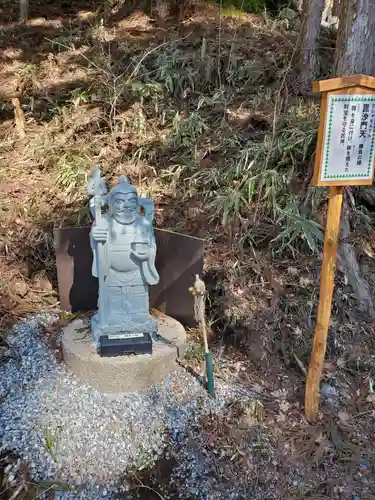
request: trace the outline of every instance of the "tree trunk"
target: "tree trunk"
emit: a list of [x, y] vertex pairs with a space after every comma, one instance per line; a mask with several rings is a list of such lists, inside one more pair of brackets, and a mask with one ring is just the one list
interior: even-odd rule
[[[375, 0], [340, 0], [339, 13], [339, 31], [336, 46], [335, 71], [336, 76], [344, 76], [356, 74], [366, 74], [375, 77]], [[374, 311], [372, 298], [368, 284], [361, 274], [355, 249], [348, 239], [350, 234], [350, 226], [348, 194], [344, 198], [341, 226], [340, 266], [346, 275], [349, 283], [358, 301], [360, 308], [373, 316]]]
[[339, 76], [343, 76], [353, 74], [363, 74], [375, 76], [375, 4], [374, 0], [341, 0], [339, 11], [339, 32], [336, 45], [336, 50], [335, 73]]
[[365, 312], [370, 316], [374, 316], [373, 302], [369, 286], [362, 276], [355, 249], [349, 240], [350, 234], [350, 213], [347, 193], [345, 193], [342, 212], [340, 233], [341, 239], [341, 246], [339, 254], [339, 261], [341, 269], [345, 274], [349, 283], [352, 288], [361, 310]]
[[20, 21], [23, 22], [27, 21], [28, 17], [28, 11], [29, 1], [27, 0], [20, 0], [20, 4], [19, 2], [20, 8]]
[[319, 71], [319, 63], [317, 49], [317, 43], [320, 31], [321, 20], [324, 7], [324, 0], [303, 0], [303, 4], [302, 8], [303, 12], [303, 19], [301, 33], [298, 50], [299, 58], [299, 69], [301, 81], [302, 91], [309, 89], [310, 90], [312, 80], [315, 78]]
[[332, 15], [333, 16], [338, 18], [339, 16], [339, 12], [340, 0], [333, 0]]

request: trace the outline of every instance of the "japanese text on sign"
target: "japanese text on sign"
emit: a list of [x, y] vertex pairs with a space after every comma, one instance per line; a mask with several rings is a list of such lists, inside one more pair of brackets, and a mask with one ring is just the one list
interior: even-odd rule
[[375, 95], [341, 95], [335, 94], [328, 97], [327, 119], [325, 131], [323, 153], [323, 164], [321, 172], [321, 181], [341, 180], [345, 181], [352, 180], [372, 180], [375, 150]]

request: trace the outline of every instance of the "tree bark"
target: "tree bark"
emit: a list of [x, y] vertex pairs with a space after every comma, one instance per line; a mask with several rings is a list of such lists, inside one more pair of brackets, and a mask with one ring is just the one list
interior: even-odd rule
[[332, 15], [333, 16], [338, 18], [339, 14], [339, 12], [340, 0], [333, 0]]
[[301, 81], [302, 90], [310, 89], [312, 80], [318, 75], [319, 69], [319, 63], [317, 49], [317, 43], [320, 31], [321, 20], [324, 7], [324, 0], [303, 0], [302, 11], [303, 9], [303, 18], [298, 50], [299, 58], [299, 70]]
[[[335, 71], [336, 76], [344, 76], [356, 74], [366, 74], [375, 77], [375, 0], [340, 0], [339, 13], [339, 31], [336, 44]], [[347, 193], [344, 199], [341, 226], [340, 264], [357, 299], [361, 309], [373, 316], [374, 311], [372, 298], [368, 284], [361, 274], [355, 249], [349, 240], [350, 230], [350, 220], [349, 215], [350, 209]]]
[[335, 72], [337, 76], [342, 76], [354, 74], [363, 74], [375, 76], [375, 4], [374, 0], [341, 0], [339, 11], [339, 31], [336, 46]]
[[349, 240], [351, 230], [350, 221], [350, 211], [347, 197], [347, 193], [345, 193], [341, 221], [340, 235], [341, 237], [341, 246], [339, 254], [339, 261], [341, 269], [343, 270], [353, 291], [361, 310], [365, 312], [372, 317], [374, 316], [374, 311], [372, 298], [369, 286], [365, 279], [363, 278], [358, 261], [355, 249]]
[[20, 4], [19, 2], [20, 8], [20, 21], [23, 22], [27, 21], [28, 17], [28, 13], [29, 1], [27, 0], [20, 0]]

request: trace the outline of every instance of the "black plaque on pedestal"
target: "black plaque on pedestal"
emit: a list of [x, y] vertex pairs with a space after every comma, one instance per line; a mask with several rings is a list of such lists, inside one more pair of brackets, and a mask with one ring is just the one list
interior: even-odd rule
[[98, 353], [101, 357], [112, 357], [125, 355], [152, 354], [152, 341], [149, 333], [145, 333], [143, 334], [122, 334], [104, 335], [100, 337]]

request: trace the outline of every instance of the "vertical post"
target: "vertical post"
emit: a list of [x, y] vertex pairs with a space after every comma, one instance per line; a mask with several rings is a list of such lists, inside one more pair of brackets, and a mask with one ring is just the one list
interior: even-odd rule
[[[93, 198], [90, 202], [90, 209], [95, 221], [95, 224], [100, 227], [102, 220], [102, 208], [105, 202], [105, 196], [107, 193], [107, 188], [105, 182], [100, 176], [100, 169], [96, 166], [92, 172], [91, 177], [88, 182], [87, 187], [87, 191], [89, 195], [93, 196]], [[96, 256], [97, 273], [99, 282], [99, 298], [98, 309], [99, 323], [102, 327], [104, 323], [105, 313], [105, 304], [104, 289], [105, 273], [104, 275], [105, 264], [104, 259], [106, 255], [105, 248], [105, 242], [96, 242], [93, 246]]]
[[320, 381], [325, 355], [329, 324], [331, 313], [332, 297], [333, 293], [339, 231], [340, 227], [340, 219], [343, 195], [343, 187], [339, 186], [330, 187], [327, 219], [324, 242], [324, 246], [322, 267], [320, 283], [320, 293], [315, 332], [312, 351], [306, 383], [305, 400], [305, 415], [308, 421], [314, 421], [317, 415], [319, 403]]
[[208, 391], [211, 396], [215, 397], [213, 366], [213, 357], [208, 345], [205, 314], [205, 303], [206, 289], [204, 281], [200, 279], [199, 275], [196, 274], [194, 286], [188, 289], [194, 295], [194, 308], [195, 318], [199, 323], [202, 330], [204, 343], [207, 384]]
[[29, 0], [20, 0], [19, 6], [20, 4], [20, 22], [26, 22], [28, 18], [28, 14]]
[[[97, 270], [99, 285], [98, 296], [99, 294], [98, 313], [100, 327], [104, 325], [105, 311], [104, 288], [105, 284], [104, 269], [104, 247], [105, 243], [101, 242], [96, 242], [96, 256]], [[95, 200], [95, 221], [98, 226], [102, 225], [101, 224], [102, 216], [102, 198], [100, 194], [96, 194], [94, 198]]]

